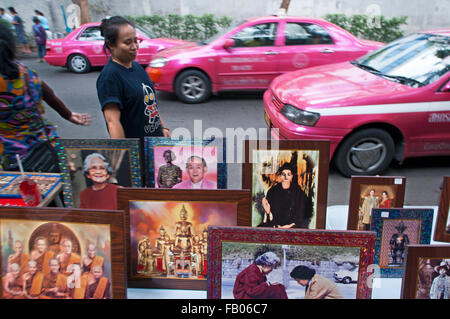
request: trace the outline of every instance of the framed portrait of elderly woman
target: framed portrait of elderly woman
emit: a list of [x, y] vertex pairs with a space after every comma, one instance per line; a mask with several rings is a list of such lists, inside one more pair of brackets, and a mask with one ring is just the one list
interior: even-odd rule
[[242, 188], [252, 190], [252, 214], [248, 224], [255, 227], [324, 229], [326, 222], [327, 190], [328, 184], [329, 152], [329, 141], [298, 141], [288, 140], [280, 141], [266, 140], [252, 141], [246, 140], [245, 145], [245, 158], [242, 168]]
[[208, 231], [208, 284], [207, 297], [213, 299], [371, 299], [372, 271], [371, 267], [373, 263], [376, 234], [372, 232], [342, 231], [295, 229], [209, 226]]
[[434, 209], [430, 208], [388, 208], [390, 209], [374, 208], [372, 212], [371, 231], [377, 232], [377, 238], [375, 248], [375, 263], [379, 266], [381, 278], [400, 278], [402, 277], [406, 259], [406, 250], [408, 246], [417, 244], [428, 245], [431, 241], [431, 237]]
[[118, 192], [119, 209], [125, 211], [127, 247], [128, 273], [128, 287], [147, 288], [182, 289], [206, 290], [207, 272], [208, 267], [207, 252], [208, 225], [226, 225], [231, 226], [242, 225], [247, 220], [250, 209], [250, 192], [246, 190], [209, 190], [130, 188], [120, 188]]
[[2, 283], [0, 287], [0, 297], [6, 299], [127, 299], [126, 287], [124, 244], [124, 225], [123, 212], [102, 210], [103, 211], [60, 208], [38, 208], [0, 207], [0, 264]]
[[376, 176], [351, 176], [349, 207], [347, 225], [347, 230], [370, 230], [372, 209], [377, 208], [402, 208], [404, 201], [406, 178], [401, 176], [382, 177]]
[[144, 139], [145, 169], [146, 186], [152, 188], [179, 189], [227, 189], [226, 143], [224, 138], [214, 138], [202, 140], [191, 139], [185, 140], [174, 140], [170, 138], [160, 137], [147, 137]]
[[139, 139], [57, 139], [57, 147], [60, 164], [64, 202], [66, 207], [89, 209], [117, 209], [117, 189], [121, 187], [142, 187]]
[[435, 227], [434, 239], [435, 241], [450, 242], [450, 176], [443, 176], [443, 185], [440, 197], [440, 201], [438, 211]]
[[407, 249], [407, 255], [405, 269], [403, 276], [401, 298], [406, 299], [450, 299], [450, 246], [440, 245], [410, 245]]

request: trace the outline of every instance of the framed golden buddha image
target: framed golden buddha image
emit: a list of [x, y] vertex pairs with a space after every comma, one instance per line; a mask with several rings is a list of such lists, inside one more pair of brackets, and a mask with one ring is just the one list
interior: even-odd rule
[[124, 278], [125, 270], [123, 243], [123, 215], [117, 211], [95, 211], [54, 208], [35, 208], [1, 207], [0, 211], [1, 257], [1, 270], [2, 284], [0, 290], [0, 297], [7, 299], [107, 299], [126, 298], [126, 287]]
[[127, 245], [128, 267], [128, 287], [206, 290], [206, 286], [208, 263], [207, 257], [208, 225], [221, 225], [236, 226], [246, 219], [241, 215], [248, 215], [250, 202], [249, 191], [243, 190], [234, 191], [230, 190], [195, 190], [137, 189], [124, 188], [119, 190], [119, 207], [126, 212], [128, 239]]

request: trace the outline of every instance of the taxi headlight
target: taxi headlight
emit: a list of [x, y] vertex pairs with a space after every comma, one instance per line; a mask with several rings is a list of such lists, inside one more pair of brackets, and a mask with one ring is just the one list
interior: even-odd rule
[[161, 68], [165, 66], [167, 64], [168, 60], [167, 58], [162, 57], [154, 59], [150, 63], [150, 67], [155, 68]]
[[299, 109], [289, 104], [285, 104], [283, 108], [281, 110], [281, 114], [283, 114], [286, 118], [295, 123], [301, 125], [310, 126], [314, 126], [320, 118], [320, 114]]

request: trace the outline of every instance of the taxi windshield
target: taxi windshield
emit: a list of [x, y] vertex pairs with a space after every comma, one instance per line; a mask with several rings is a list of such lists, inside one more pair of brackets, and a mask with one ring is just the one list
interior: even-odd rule
[[400, 82], [404, 84], [416, 87], [429, 84], [437, 80], [450, 70], [450, 37], [442, 35], [422, 33], [416, 33], [397, 40], [352, 62], [353, 64], [377, 75], [383, 76], [388, 79]]
[[241, 21], [239, 21], [231, 24], [229, 27], [225, 28], [207, 39], [197, 42], [198, 45], [207, 45], [211, 43], [222, 36], [243, 23], [247, 21], [245, 20]]

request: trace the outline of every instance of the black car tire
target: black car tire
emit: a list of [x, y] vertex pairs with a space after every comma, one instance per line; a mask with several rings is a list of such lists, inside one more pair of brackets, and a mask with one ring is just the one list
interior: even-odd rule
[[211, 95], [211, 83], [208, 77], [203, 72], [195, 70], [188, 70], [183, 72], [176, 78], [175, 85], [175, 92], [177, 96], [182, 102], [190, 104], [201, 103], [207, 100]]
[[389, 133], [381, 129], [373, 128], [369, 128], [358, 131], [352, 134], [342, 142], [338, 149], [334, 159], [336, 167], [344, 176], [349, 177], [353, 175], [376, 175], [381, 173], [386, 170], [391, 162], [394, 155], [395, 147], [394, 142]]
[[350, 277], [346, 277], [344, 278], [343, 278], [342, 282], [345, 284], [350, 284], [352, 281]]
[[68, 68], [71, 72], [78, 73], [86, 73], [90, 71], [91, 67], [91, 65], [88, 58], [85, 56], [81, 54], [73, 54], [68, 58], [67, 63]]

